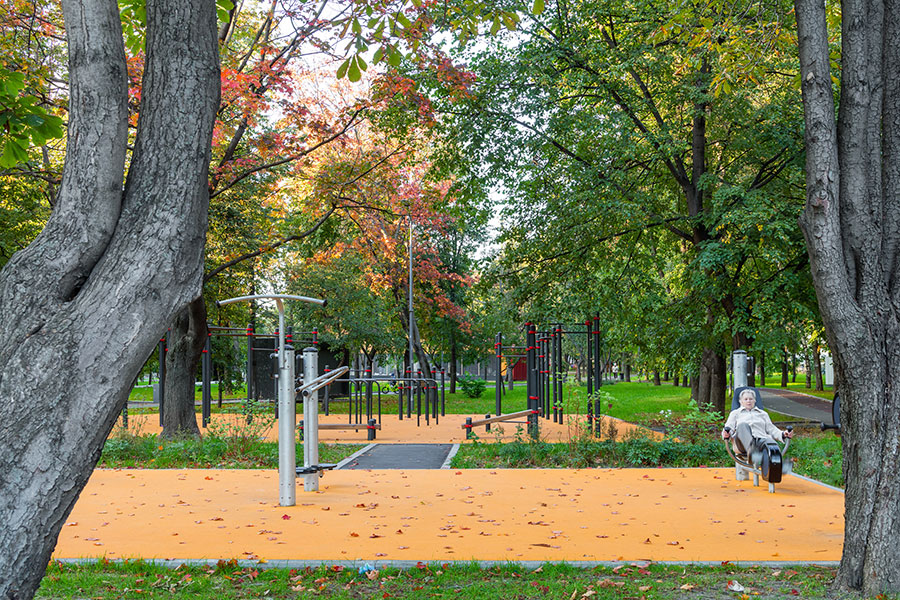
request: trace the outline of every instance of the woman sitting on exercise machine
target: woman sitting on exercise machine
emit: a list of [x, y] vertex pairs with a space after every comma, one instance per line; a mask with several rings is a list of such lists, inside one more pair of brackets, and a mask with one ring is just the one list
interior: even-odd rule
[[756, 406], [756, 394], [753, 389], [747, 388], [742, 391], [739, 397], [740, 407], [730, 413], [721, 434], [724, 440], [733, 438], [733, 443], [736, 454], [748, 457], [755, 464], [759, 464], [761, 460], [761, 452], [775, 440], [782, 442], [793, 435], [792, 431], [784, 431], [777, 428], [772, 422], [768, 414]]

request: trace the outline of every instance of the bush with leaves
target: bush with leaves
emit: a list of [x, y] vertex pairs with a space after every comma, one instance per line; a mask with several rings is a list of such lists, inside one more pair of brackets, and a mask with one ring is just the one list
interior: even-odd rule
[[463, 392], [468, 398], [480, 398], [486, 387], [486, 382], [482, 379], [476, 378], [469, 374], [466, 374], [459, 382]]

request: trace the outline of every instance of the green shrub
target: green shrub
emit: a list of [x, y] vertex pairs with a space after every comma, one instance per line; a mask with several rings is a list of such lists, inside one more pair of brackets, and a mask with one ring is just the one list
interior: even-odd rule
[[459, 382], [464, 394], [470, 398], [480, 398], [486, 387], [486, 382], [482, 379], [476, 378], [467, 373]]

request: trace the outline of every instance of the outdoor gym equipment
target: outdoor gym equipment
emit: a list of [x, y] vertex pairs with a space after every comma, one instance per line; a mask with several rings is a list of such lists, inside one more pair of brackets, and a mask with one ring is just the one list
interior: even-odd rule
[[[492, 417], [486, 414], [484, 419], [473, 421], [472, 417], [467, 417], [465, 423], [461, 427], [466, 430], [466, 438], [470, 439], [474, 438], [472, 428], [484, 425], [487, 432], [490, 432], [490, 424], [499, 422], [516, 423], [520, 423], [531, 424], [530, 418], [536, 415], [538, 411], [531, 409]], [[524, 421], [516, 421], [512, 420], [520, 417], [526, 417], [530, 420]]]
[[840, 405], [840, 395], [835, 394], [832, 404], [832, 424], [821, 423], [821, 430], [824, 431], [830, 429], [835, 430], [835, 434], [839, 436], [841, 435]]
[[[730, 440], [723, 440], [729, 454], [735, 463], [735, 475], [738, 480], [745, 480], [752, 473], [754, 486], [758, 486], [760, 475], [768, 484], [769, 493], [774, 493], [774, 484], [782, 481], [783, 460], [790, 446], [790, 438], [787, 438], [782, 449], [774, 440], [765, 443], [762, 447], [752, 448], [746, 448], [747, 455], [734, 454]], [[747, 386], [747, 376], [748, 370], [752, 370], [752, 362], [744, 350], [735, 350], [732, 355], [732, 366], [734, 389], [731, 411], [740, 408], [740, 394], [745, 390], [752, 390], [756, 397], [756, 408], [763, 409], [761, 396], [758, 389]], [[754, 465], [751, 451], [756, 451], [759, 463]], [[733, 437], [731, 429], [726, 427], [725, 432]], [[787, 431], [792, 432], [794, 427], [788, 426]]]
[[[325, 470], [334, 469], [335, 464], [320, 464], [318, 452], [319, 429], [318, 416], [318, 390], [329, 385], [350, 369], [345, 366], [317, 377], [318, 368], [318, 350], [314, 347], [307, 347], [303, 353], [303, 362], [304, 370], [303, 383], [300, 387], [291, 390], [292, 406], [293, 402], [294, 392], [298, 393], [303, 397], [304, 417], [304, 467], [291, 466], [295, 475], [304, 475], [304, 491], [318, 491], [320, 478]], [[295, 421], [291, 424], [296, 427]]]
[[525, 324], [526, 342], [524, 346], [504, 345], [502, 333], [495, 335], [495, 409], [498, 415], [503, 416], [502, 405], [503, 384], [501, 371], [503, 359], [512, 359], [507, 365], [507, 369], [512, 369], [515, 363], [524, 358], [526, 366], [527, 403], [526, 408], [529, 434], [536, 438], [538, 434], [539, 415], [547, 419], [552, 418], [554, 423], [563, 423], [564, 412], [563, 401], [563, 384], [567, 375], [568, 367], [563, 358], [563, 335], [586, 336], [587, 412], [589, 426], [599, 435], [602, 422], [600, 400], [592, 398], [594, 390], [603, 385], [603, 362], [600, 358], [602, 345], [599, 315], [584, 322], [585, 330], [579, 324], [567, 331], [560, 322], [543, 330], [538, 330], [536, 325], [529, 322]]
[[[292, 506], [296, 504], [296, 455], [295, 436], [296, 422], [294, 376], [295, 361], [293, 348], [285, 345], [284, 300], [296, 300], [326, 306], [326, 300], [292, 295], [249, 295], [218, 301], [217, 306], [243, 301], [262, 300], [274, 300], [279, 313], [278, 346], [278, 405], [279, 411], [278, 424], [279, 468], [279, 500], [281, 506]], [[311, 383], [315, 376], [315, 371], [310, 371], [308, 365], [304, 365], [304, 375], [308, 377], [306, 381]], [[308, 432], [306, 438], [314, 437], [317, 452], [318, 435], [316, 430], [312, 436]]]
[[[404, 419], [404, 412], [411, 419], [414, 405], [418, 426], [424, 414], [426, 425], [430, 425], [431, 418], [437, 425], [440, 416], [445, 415], [445, 372], [432, 369], [430, 377], [425, 377], [423, 371], [418, 371], [412, 376], [407, 369], [404, 377], [383, 376], [373, 375], [373, 366], [370, 360], [366, 365], [357, 363], [357, 367], [344, 378], [335, 379], [334, 383], [344, 383], [348, 391], [346, 398], [348, 402], [348, 426], [340, 429], [358, 429], [367, 428], [372, 433], [369, 423], [373, 420], [377, 404], [377, 423], [381, 423], [382, 409], [382, 395], [388, 391], [397, 393], [399, 421]], [[325, 387], [323, 406], [326, 415], [330, 414], [331, 406], [338, 398], [333, 397], [329, 387]]]
[[[752, 473], [754, 486], [759, 486], [759, 477], [768, 483], [768, 491], [774, 494], [774, 484], [782, 482], [783, 462], [790, 445], [790, 438], [786, 438], [782, 449], [774, 440], [766, 442], [760, 447], [746, 448], [747, 454], [736, 454], [732, 447], [731, 439], [723, 440], [727, 450], [735, 464], [735, 478], [740, 481], [746, 480]], [[739, 397], [743, 391], [749, 389], [754, 391], [756, 395], [756, 407], [763, 409], [761, 398], [758, 389], [742, 386], [735, 389], [732, 405], [732, 411], [740, 407]], [[758, 464], [753, 463], [752, 456], [755, 452], [758, 457]], [[734, 438], [731, 428], [726, 428], [725, 431]], [[787, 432], [793, 431], [793, 426], [787, 426]]]

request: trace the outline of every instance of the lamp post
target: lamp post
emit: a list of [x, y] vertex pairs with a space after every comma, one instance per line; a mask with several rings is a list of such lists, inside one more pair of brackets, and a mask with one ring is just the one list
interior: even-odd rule
[[[414, 320], [413, 297], [413, 228], [411, 210], [409, 216], [409, 264], [408, 287], [409, 335], [409, 366], [410, 380], [413, 376], [414, 368], [414, 329], [415, 325]], [[407, 400], [410, 409], [411, 408], [412, 398], [412, 393], [409, 393]], [[410, 381], [410, 392], [412, 388]]]

